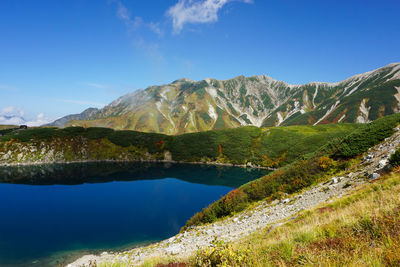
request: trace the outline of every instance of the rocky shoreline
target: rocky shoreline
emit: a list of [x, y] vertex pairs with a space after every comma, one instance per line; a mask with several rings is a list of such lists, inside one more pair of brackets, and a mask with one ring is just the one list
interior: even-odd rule
[[0, 162], [0, 167], [24, 166], [35, 166], [39, 165], [58, 164], [65, 164], [88, 163], [104, 162], [127, 163], [161, 163], [182, 164], [205, 165], [213, 165], [218, 166], [235, 167], [246, 168], [263, 169], [272, 171], [277, 170], [274, 168], [266, 167], [249, 164], [233, 164], [229, 163], [209, 162], [188, 162], [184, 161], [162, 160], [110, 160], [105, 159], [101, 160], [87, 160], [65, 161], [43, 162], [38, 162], [6, 163]]
[[396, 133], [368, 151], [361, 163], [339, 176], [334, 176], [329, 180], [304, 190], [298, 194], [290, 196], [283, 200], [270, 203], [266, 201], [262, 201], [253, 208], [244, 211], [232, 217], [221, 220], [209, 225], [205, 225], [194, 227], [166, 240], [147, 246], [137, 248], [123, 252], [104, 252], [99, 255], [86, 255], [72, 263], [67, 265], [69, 267], [88, 266], [92, 263], [122, 263], [132, 265], [138, 265], [143, 263], [147, 259], [171, 256], [184, 260], [200, 248], [210, 246], [212, 241], [216, 239], [232, 242], [266, 227], [277, 227], [294, 218], [298, 212], [315, 207], [321, 204], [333, 201], [334, 198], [339, 198], [345, 195], [349, 194], [361, 185], [371, 180], [379, 178], [381, 172], [387, 165], [389, 157], [400, 147], [400, 132], [396, 128]]

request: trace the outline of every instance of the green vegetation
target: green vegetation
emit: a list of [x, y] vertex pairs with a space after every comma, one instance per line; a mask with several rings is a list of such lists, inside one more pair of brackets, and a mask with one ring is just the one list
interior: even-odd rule
[[336, 201], [330, 204], [301, 213], [297, 218], [276, 229], [266, 228], [236, 243], [228, 245], [221, 242], [215, 242], [214, 246], [200, 251], [187, 261], [189, 266], [316, 266], [400, 266], [400, 243], [399, 239], [400, 229], [400, 173], [392, 173], [382, 180], [366, 186], [350, 196]]
[[398, 149], [390, 158], [389, 162], [393, 167], [397, 167], [400, 166], [400, 149]]
[[364, 125], [356, 124], [329, 124], [331, 125], [311, 126], [274, 127], [264, 130], [253, 126], [217, 131], [211, 131], [179, 135], [174, 137], [167, 149], [171, 151], [174, 160], [181, 161], [201, 161], [207, 159], [213, 161], [223, 161], [224, 163], [243, 164], [250, 162], [256, 165], [268, 167], [280, 167], [292, 162], [301, 155], [313, 152], [333, 138], [338, 138], [346, 136], [354, 130], [364, 127]]
[[71, 138], [79, 136], [85, 137], [92, 140], [99, 139], [107, 139], [117, 146], [126, 147], [133, 145], [137, 147], [146, 148], [151, 153], [159, 152], [161, 147], [156, 145], [161, 141], [172, 138], [162, 134], [147, 133], [125, 130], [127, 131], [114, 131], [113, 129], [96, 127], [89, 128], [77, 127], [69, 127], [60, 129], [56, 128], [52, 128], [33, 128], [25, 130], [18, 130], [10, 131], [5, 135], [0, 137], [0, 141], [4, 141], [17, 140], [21, 142], [29, 142], [35, 140], [48, 140], [56, 138], [63, 138], [61, 139]]
[[337, 139], [336, 141], [332, 142], [328, 145], [332, 157], [336, 159], [341, 158], [352, 158], [365, 152], [371, 147], [394, 133], [394, 128], [399, 124], [400, 118], [399, 113], [394, 115], [390, 115], [383, 118], [378, 119], [372, 122], [365, 127], [356, 130], [341, 140]]
[[10, 133], [19, 128], [17, 127], [6, 127], [4, 126], [0, 128], [0, 137], [2, 136]]
[[[302, 155], [315, 151], [321, 146], [333, 138], [342, 137], [347, 135], [354, 130], [365, 126], [357, 124], [329, 124], [331, 125], [311, 126], [275, 127], [267, 129], [263, 129], [251, 126], [224, 130], [184, 134], [175, 136], [126, 130], [122, 131], [116, 131], [112, 129], [95, 127], [90, 128], [76, 127], [69, 127], [61, 129], [49, 127], [45, 128], [32, 128], [25, 130], [14, 129], [3, 130], [4, 136], [0, 136], [0, 142], [9, 142], [27, 144], [41, 142], [50, 143], [59, 140], [57, 147], [62, 148], [63, 144], [71, 143], [70, 138], [76, 138], [81, 144], [69, 145], [78, 147], [83, 144], [79, 137], [91, 140], [95, 140], [100, 144], [113, 144], [113, 151], [122, 148], [135, 147], [144, 153], [157, 154], [158, 159], [163, 152], [169, 151], [174, 161], [197, 162], [216, 162], [236, 164], [248, 164], [267, 167], [280, 167], [292, 162]], [[72, 150], [68, 155], [68, 160], [73, 160], [74, 155]], [[108, 159], [105, 150], [101, 158]], [[92, 152], [97, 155], [101, 152]], [[109, 150], [111, 145], [106, 145]]]
[[348, 160], [366, 151], [370, 147], [377, 144], [385, 138], [393, 134], [395, 127], [400, 123], [400, 114], [395, 114], [377, 120], [364, 127], [359, 128], [352, 133], [344, 137], [332, 141], [320, 149], [305, 156], [282, 168], [266, 176], [248, 183], [232, 191], [222, 198], [205, 208], [200, 212], [195, 214], [187, 223], [183, 229], [187, 228], [194, 225], [213, 222], [219, 218], [230, 215], [235, 212], [242, 211], [254, 202], [267, 198], [268, 200], [279, 199], [285, 193], [294, 193], [321, 180], [327, 175], [337, 173], [347, 168], [350, 163]]

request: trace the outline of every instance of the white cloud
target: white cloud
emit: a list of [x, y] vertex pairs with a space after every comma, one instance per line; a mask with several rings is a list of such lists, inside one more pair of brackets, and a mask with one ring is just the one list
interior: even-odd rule
[[9, 116], [18, 116], [22, 117], [24, 115], [24, 111], [21, 108], [12, 106], [6, 106], [8, 107], [3, 107], [0, 113], [0, 115]]
[[27, 125], [31, 127], [36, 126], [40, 126], [52, 122], [52, 120], [48, 118], [47, 119], [43, 113], [39, 113], [36, 118], [35, 120], [27, 121], [26, 124]]
[[24, 121], [21, 117], [7, 116], [0, 115], [0, 125], [18, 125], [25, 124], [25, 119]]
[[29, 120], [25, 120], [23, 116], [24, 116], [24, 112], [22, 108], [11, 106], [10, 106], [2, 108], [0, 114], [0, 124], [7, 125], [22, 125], [22, 124], [30, 126], [39, 126], [51, 122], [52, 120], [46, 117], [45, 117], [44, 113], [39, 113], [36, 117], [35, 119]]
[[[172, 19], [174, 33], [176, 34], [180, 33], [183, 28], [185, 24], [192, 23], [190, 24], [203, 23], [210, 23], [218, 21], [218, 11], [226, 4], [235, 0], [179, 0], [178, 3], [173, 6], [167, 11], [167, 15]], [[241, 2], [248, 3], [253, 3], [253, 0], [236, 0]]]

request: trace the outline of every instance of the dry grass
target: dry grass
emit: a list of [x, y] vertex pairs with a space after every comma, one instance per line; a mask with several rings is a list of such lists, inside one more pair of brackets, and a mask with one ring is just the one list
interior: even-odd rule
[[248, 266], [386, 266], [400, 266], [400, 173], [392, 173], [380, 181], [365, 186], [350, 196], [336, 201], [330, 204], [318, 207], [311, 211], [304, 212], [295, 220], [269, 233], [267, 229], [244, 239], [238, 243], [234, 244], [234, 249], [250, 251], [247, 261]]
[[[400, 266], [400, 168], [380, 180], [363, 186], [350, 195], [330, 203], [316, 207], [312, 210], [302, 212], [296, 219], [270, 231], [270, 226], [233, 244], [227, 245], [220, 241], [221, 245], [199, 251], [196, 255], [186, 261], [187, 266], [339, 266]], [[156, 266], [160, 263], [164, 264], [175, 263], [173, 258], [163, 259], [158, 258], [147, 260], [143, 266]], [[130, 266], [116, 263], [101, 266]], [[181, 264], [182, 260], [175, 260]]]

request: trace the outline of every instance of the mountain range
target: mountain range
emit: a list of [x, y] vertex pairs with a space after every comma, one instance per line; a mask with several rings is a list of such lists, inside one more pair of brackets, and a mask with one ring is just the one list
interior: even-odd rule
[[61, 126], [77, 125], [88, 127], [104, 127], [170, 134], [177, 134], [252, 125], [262, 127], [289, 125], [312, 125], [341, 122], [346, 123], [366, 123], [386, 115], [400, 112], [400, 63], [393, 63], [376, 70], [353, 76], [340, 82], [333, 83], [319, 82], [313, 82], [302, 85], [292, 85], [264, 75], [247, 77], [241, 76], [227, 80], [206, 79], [199, 81], [193, 81], [189, 79], [180, 79], [165, 85], [153, 86], [122, 96], [101, 109], [88, 109], [80, 114], [65, 116], [50, 125]]

